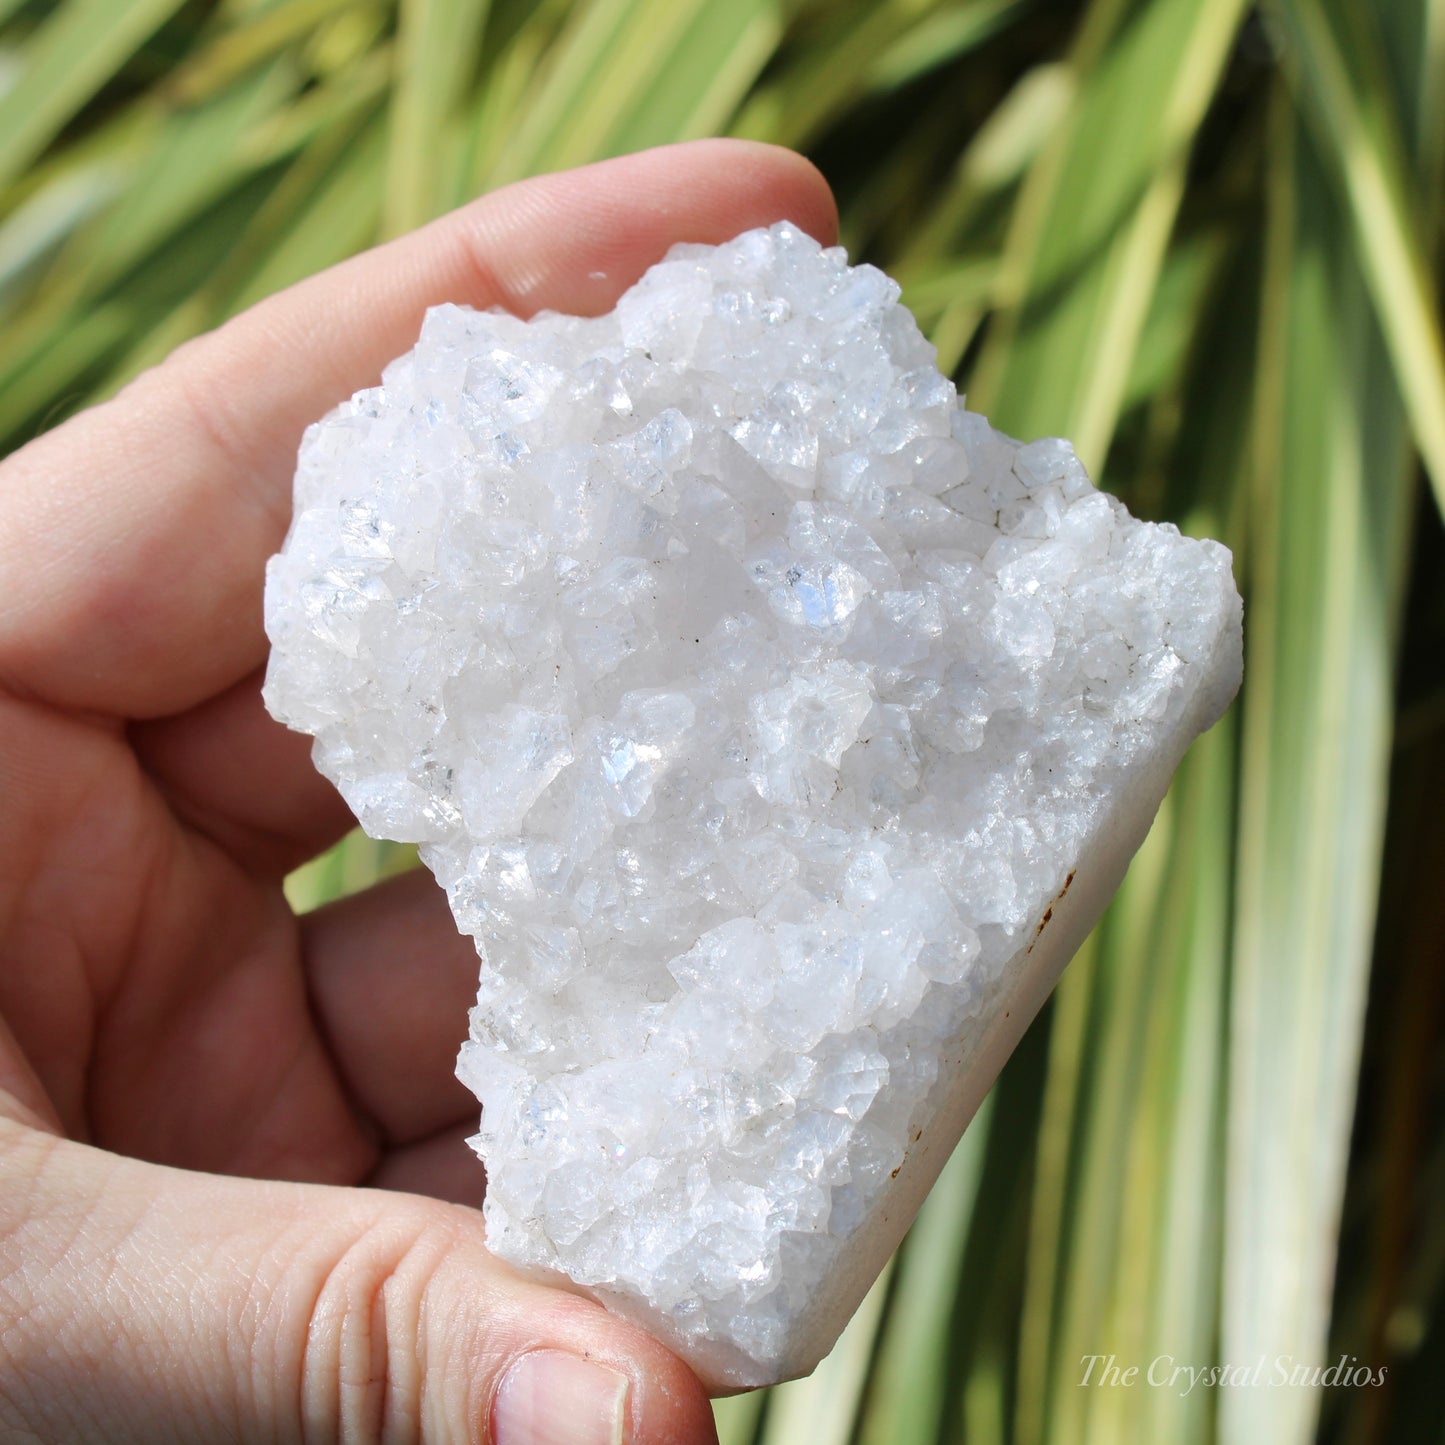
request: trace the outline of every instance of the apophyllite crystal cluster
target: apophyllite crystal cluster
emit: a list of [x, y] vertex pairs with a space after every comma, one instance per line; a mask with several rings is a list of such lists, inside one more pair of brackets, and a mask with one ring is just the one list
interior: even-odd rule
[[484, 1103], [476, 1147], [488, 1165], [485, 1215], [490, 1246], [523, 1268], [563, 1275], [662, 1336], [716, 1386], [758, 1383], [805, 1371], [825, 1352], [902, 1232], [1001, 1062], [1116, 884], [1187, 744], [1227, 706], [1240, 678], [1240, 604], [1223, 547], [1130, 519], [1058, 440], [1017, 445], [962, 408], [889, 278], [783, 224], [713, 247], [678, 246], [602, 318], [516, 317], [446, 305], [429, 312], [416, 348], [305, 434], [289, 539], [268, 570], [269, 708], [315, 738], [315, 759], [373, 836], [416, 842], [482, 956], [480, 993], [458, 1070]]

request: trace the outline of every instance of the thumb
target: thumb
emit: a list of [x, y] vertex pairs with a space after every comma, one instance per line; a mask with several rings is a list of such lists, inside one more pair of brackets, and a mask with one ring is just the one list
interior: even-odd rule
[[715, 1439], [707, 1396], [683, 1363], [650, 1337], [581, 1297], [528, 1281], [487, 1253], [477, 1212], [406, 1195], [213, 1177], [146, 1165], [6, 1122], [0, 1124], [0, 1437], [52, 1442], [346, 1441], [419, 1441], [463, 1445], [698, 1445]]

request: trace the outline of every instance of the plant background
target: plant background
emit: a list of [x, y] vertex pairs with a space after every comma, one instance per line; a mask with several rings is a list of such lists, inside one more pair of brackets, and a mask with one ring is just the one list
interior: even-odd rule
[[[936, 1441], [1270, 1442], [1445, 1439], [1445, 936], [1441, 920], [1445, 783], [1445, 374], [1437, 293], [1445, 212], [1445, 3], [1439, 0], [490, 0], [0, 0], [0, 450], [11, 448], [259, 296], [507, 180], [683, 137], [730, 132], [798, 146], [817, 160], [840, 196], [845, 244], [891, 271], [973, 404], [1015, 435], [1062, 433], [1133, 510], [1230, 543], [1247, 606], [1247, 679], [1239, 702], [1187, 759], [1124, 888], [997, 1084], [895, 1260], [813, 1378], [718, 1405], [726, 1445], [884, 1445]], [[1122, 1361], [1330, 1363], [1343, 1355], [1388, 1374], [1382, 1388], [1080, 1389], [1083, 1356], [1112, 1353]], [[356, 836], [290, 881], [293, 903], [307, 908], [411, 860]]]

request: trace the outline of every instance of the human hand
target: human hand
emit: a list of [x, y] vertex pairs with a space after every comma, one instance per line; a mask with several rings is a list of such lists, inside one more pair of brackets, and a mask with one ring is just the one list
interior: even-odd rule
[[296, 446], [303, 428], [413, 344], [425, 306], [441, 300], [598, 313], [675, 240], [717, 241], [786, 216], [830, 242], [836, 217], [821, 177], [789, 152], [736, 142], [699, 142], [516, 185], [284, 292], [179, 351], [117, 396], [40, 438], [0, 466], [0, 1213], [0, 1437], [40, 1441], [407, 1440], [487, 1442], [704, 1441], [714, 1434], [705, 1392], [676, 1356], [585, 1299], [526, 1280], [486, 1254], [480, 1213], [445, 1202], [479, 1195], [480, 1168], [463, 1144], [476, 1107], [451, 1074], [477, 967], [429, 876], [414, 873], [297, 920], [281, 895], [283, 875], [352, 826], [347, 809], [309, 763], [309, 741], [271, 721], [260, 704], [262, 565], [284, 536]]

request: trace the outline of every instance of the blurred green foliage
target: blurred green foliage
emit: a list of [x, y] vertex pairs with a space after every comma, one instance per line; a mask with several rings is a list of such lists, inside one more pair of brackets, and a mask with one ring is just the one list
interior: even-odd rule
[[[1445, 796], [1445, 550], [1435, 501], [1445, 496], [1445, 378], [1437, 288], [1445, 229], [1445, 4], [1440, 0], [435, 0], [0, 0], [0, 447], [11, 448], [258, 297], [504, 181], [678, 138], [730, 132], [802, 147], [840, 194], [845, 244], [891, 271], [975, 406], [1016, 434], [1063, 433], [1131, 508], [1230, 543], [1247, 604], [1247, 681], [1238, 706], [1191, 753], [1122, 891], [1000, 1080], [899, 1253], [831, 1356], [811, 1379], [718, 1405], [727, 1445], [982, 1441], [1290, 1442], [1445, 1439], [1444, 931], [1431, 904], [1445, 860], [1436, 808]], [[1389, 1374], [1382, 1388], [1081, 1387], [1086, 1355], [1127, 1363], [1329, 1364], [1343, 1354]], [[291, 881], [298, 908], [365, 885], [409, 856], [355, 837]]]

